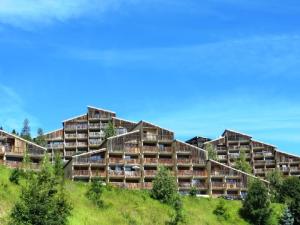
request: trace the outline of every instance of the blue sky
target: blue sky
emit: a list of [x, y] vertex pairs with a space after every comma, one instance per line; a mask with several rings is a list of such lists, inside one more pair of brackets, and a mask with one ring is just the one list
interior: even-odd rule
[[175, 131], [178, 139], [185, 140], [196, 135], [202, 135], [214, 138], [219, 136], [226, 127], [248, 133], [260, 140], [271, 143], [288, 152], [300, 154], [300, 2], [295, 0], [277, 1], [247, 0], [166, 0], [162, 1], [154, 0], [66, 0], [62, 1], [40, 0], [1, 0], [0, 6], [0, 124], [7, 130], [20, 129], [24, 118], [29, 117], [34, 134], [38, 126], [47, 131], [59, 128], [62, 120], [85, 112], [87, 104], [116, 111], [120, 117], [136, 121], [143, 120], [150, 121]]

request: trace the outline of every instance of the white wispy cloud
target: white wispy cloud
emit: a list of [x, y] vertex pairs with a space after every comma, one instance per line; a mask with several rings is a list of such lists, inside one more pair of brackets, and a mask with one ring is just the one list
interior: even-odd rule
[[105, 49], [101, 50], [89, 49], [63, 49], [64, 53], [69, 57], [85, 60], [94, 61], [104, 66], [111, 67], [134, 66], [134, 68], [156, 68], [162, 70], [166, 68], [171, 68], [184, 71], [186, 73], [198, 71], [205, 75], [222, 76], [226, 73], [232, 71], [232, 75], [240, 76], [243, 75], [253, 75], [253, 73], [263, 76], [280, 76], [284, 74], [286, 76], [298, 76], [300, 61], [300, 35], [273, 35], [246, 37], [235, 39], [231, 39], [210, 43], [202, 43], [197, 45], [154, 48], [132, 49]]
[[69, 0], [4, 0], [0, 0], [0, 23], [7, 24], [24, 28], [30, 28], [34, 25], [46, 24], [50, 24], [54, 22], [63, 22], [69, 19], [74, 18], [88, 14], [93, 14], [100, 15], [109, 10], [117, 10], [124, 4], [134, 3], [139, 0]]
[[19, 131], [22, 127], [22, 124], [25, 118], [28, 118], [30, 121], [30, 125], [32, 129], [32, 134], [34, 134], [38, 126], [40, 125], [38, 119], [26, 111], [25, 107], [26, 105], [24, 101], [17, 92], [13, 89], [9, 87], [2, 84], [0, 84], [0, 124], [5, 130], [10, 131], [13, 129], [15, 129]]

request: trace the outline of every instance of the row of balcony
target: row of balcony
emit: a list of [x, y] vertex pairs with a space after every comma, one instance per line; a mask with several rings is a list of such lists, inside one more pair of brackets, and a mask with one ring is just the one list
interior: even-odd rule
[[82, 124], [78, 123], [80, 124], [65, 125], [64, 129], [67, 130], [85, 130], [89, 128], [90, 129], [106, 129], [108, 126], [108, 124], [104, 124], [92, 123], [88, 125], [89, 124]]

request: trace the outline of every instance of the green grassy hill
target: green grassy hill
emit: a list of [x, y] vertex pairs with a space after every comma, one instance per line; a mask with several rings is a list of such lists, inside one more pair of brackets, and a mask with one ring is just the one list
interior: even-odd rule
[[[105, 203], [105, 207], [101, 209], [94, 207], [89, 200], [85, 197], [85, 193], [89, 184], [69, 181], [67, 185], [68, 194], [71, 200], [73, 207], [72, 215], [69, 219], [70, 225], [127, 225], [164, 225], [171, 217], [174, 212], [172, 208], [157, 201], [150, 198], [148, 193], [144, 191], [134, 191], [119, 189], [106, 190], [103, 195], [103, 199]], [[186, 220], [186, 224], [193, 225], [244, 225], [248, 224], [239, 216], [238, 211], [241, 206], [241, 201], [226, 201], [229, 211], [230, 219], [226, 221], [219, 220], [213, 213], [213, 211], [220, 200], [216, 199], [195, 198], [189, 197], [183, 197], [184, 211]], [[9, 215], [10, 210], [15, 202], [18, 198], [20, 187], [9, 182], [10, 170], [0, 165], [0, 224], [5, 224]], [[279, 214], [281, 206], [276, 204], [274, 207], [276, 209], [272, 220], [269, 224], [277, 225], [276, 214]]]

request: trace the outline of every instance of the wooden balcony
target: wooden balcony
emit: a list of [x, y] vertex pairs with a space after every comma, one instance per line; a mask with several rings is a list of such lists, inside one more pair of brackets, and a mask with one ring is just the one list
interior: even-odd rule
[[143, 136], [143, 140], [146, 141], [150, 141], [153, 142], [151, 141], [156, 142], [158, 139], [158, 135], [156, 134], [144, 134]]
[[91, 176], [94, 177], [106, 177], [106, 172], [104, 171], [91, 170]]
[[156, 158], [144, 158], [144, 164], [149, 164], [147, 165], [152, 164], [157, 164], [158, 163], [158, 159]]
[[192, 160], [187, 158], [180, 158], [182, 159], [178, 158], [177, 159], [177, 164], [182, 165], [192, 164]]
[[134, 147], [126, 147], [125, 145], [124, 151], [127, 153], [140, 153], [140, 148], [138, 146]]
[[70, 157], [76, 154], [76, 151], [65, 151], [65, 156]]
[[90, 172], [87, 168], [87, 170], [73, 170], [73, 176], [90, 177], [88, 176], [90, 176]]
[[225, 183], [223, 182], [217, 182], [213, 181], [212, 183], [211, 181], [212, 188], [217, 189], [221, 189], [225, 188]]
[[168, 135], [158, 135], [158, 140], [161, 141], [173, 141], [174, 137], [175, 136], [170, 134]]
[[64, 148], [64, 144], [63, 143], [57, 144], [51, 143], [53, 144], [48, 144], [47, 147], [49, 149], [63, 149]]
[[125, 171], [125, 176], [128, 177], [141, 177], [141, 172], [139, 171]]
[[172, 153], [173, 151], [172, 147], [161, 147], [163, 148], [159, 148], [159, 152], [162, 153]]
[[206, 161], [202, 159], [192, 159], [192, 163], [195, 165], [199, 165], [204, 166], [206, 165]]
[[125, 164], [140, 164], [140, 159], [125, 159]]
[[76, 133], [72, 133], [68, 134], [68, 133], [64, 135], [65, 137], [65, 139], [76, 139], [77, 136]]
[[158, 147], [154, 146], [143, 146], [143, 149], [144, 153], [157, 153], [158, 151]]
[[144, 170], [144, 176], [147, 177], [155, 177], [158, 172], [157, 170]]
[[109, 175], [113, 177], [121, 177], [125, 175], [124, 171], [109, 170]]
[[109, 158], [109, 163], [112, 164], [124, 164], [124, 159], [122, 158]]
[[189, 182], [179, 182], [178, 184], [179, 188], [191, 188], [192, 184]]
[[141, 189], [142, 187], [142, 183], [125, 183], [124, 187], [128, 189]]
[[208, 184], [207, 183], [197, 182], [192, 185], [198, 189], [208, 189]]
[[177, 173], [178, 176], [181, 177], [192, 177], [193, 175], [193, 170], [178, 170]]
[[198, 177], [207, 177], [207, 171], [203, 170], [204, 171], [200, 170], [194, 170], [193, 172], [193, 176]]
[[174, 160], [172, 159], [159, 158], [158, 161], [159, 164], [168, 165], [170, 165], [174, 163]]
[[153, 185], [152, 182], [144, 182], [144, 183], [143, 185], [144, 189], [150, 190], [148, 189], [152, 189]]

